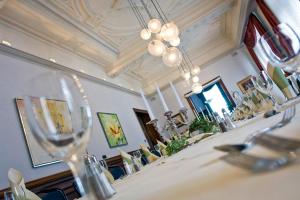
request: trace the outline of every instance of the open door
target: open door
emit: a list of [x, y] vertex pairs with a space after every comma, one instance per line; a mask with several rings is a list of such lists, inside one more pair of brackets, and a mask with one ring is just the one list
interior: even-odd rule
[[135, 108], [133, 109], [141, 126], [148, 143], [151, 149], [154, 149], [154, 145], [156, 145], [158, 140], [162, 141], [162, 139], [160, 135], [151, 124], [148, 124], [146, 123], [150, 121], [150, 117], [147, 111], [146, 110], [136, 109]]

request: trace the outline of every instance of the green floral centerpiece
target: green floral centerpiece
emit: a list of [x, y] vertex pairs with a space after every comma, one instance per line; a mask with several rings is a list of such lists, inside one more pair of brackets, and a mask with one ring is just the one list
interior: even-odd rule
[[205, 133], [214, 132], [212, 133], [218, 132], [218, 127], [216, 123], [214, 122], [210, 122], [207, 120], [203, 118], [198, 118], [200, 119], [195, 118], [197, 119], [193, 120], [189, 127], [190, 134], [191, 133], [195, 131], [199, 131], [203, 133]]
[[166, 153], [167, 151], [168, 156], [170, 156], [180, 151], [186, 147], [187, 145], [187, 140], [183, 137], [182, 137], [179, 139], [171, 140], [168, 144], [166, 148]]

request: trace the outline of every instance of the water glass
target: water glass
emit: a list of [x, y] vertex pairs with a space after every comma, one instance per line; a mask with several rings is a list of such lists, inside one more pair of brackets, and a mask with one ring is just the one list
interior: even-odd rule
[[25, 95], [24, 100], [25, 108], [31, 130], [35, 139], [50, 155], [60, 160], [64, 160], [69, 166], [74, 176], [75, 180], [82, 195], [86, 195], [90, 200], [97, 200], [97, 192], [86, 177], [86, 167], [84, 163], [84, 154], [90, 137], [92, 122], [91, 110], [88, 103], [87, 97], [81, 83], [76, 75], [69, 74], [62, 72], [56, 71], [54, 72], [46, 73], [34, 78], [30, 81], [31, 85], [31, 95]]
[[4, 200], [16, 200], [16, 198], [15, 198], [13, 193], [10, 191], [6, 191], [8, 192], [4, 192]]
[[265, 71], [261, 71], [259, 75], [255, 77], [251, 77], [251, 80], [255, 88], [260, 92], [267, 95], [272, 101], [275, 108], [278, 108], [279, 105], [278, 104], [272, 93], [273, 88], [274, 84], [272, 80], [269, 76]]
[[299, 73], [300, 71], [300, 42], [299, 35], [294, 31], [292, 27], [285, 23], [281, 23], [272, 30], [274, 31], [265, 33], [260, 39], [258, 43], [263, 50], [263, 52], [273, 66], [277, 66], [282, 68], [286, 71], [292, 73], [294, 72]]

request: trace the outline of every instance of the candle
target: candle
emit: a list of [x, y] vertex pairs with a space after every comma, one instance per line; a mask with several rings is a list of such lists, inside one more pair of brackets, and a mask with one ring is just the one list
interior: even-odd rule
[[169, 109], [167, 105], [161, 92], [160, 89], [156, 83], [156, 89], [159, 96], [160, 100], [163, 105], [164, 111], [167, 112], [169, 111]]
[[142, 89], [140, 89], [140, 93], [144, 102], [145, 105], [149, 114], [151, 120], [154, 120], [155, 118], [155, 117], [152, 110], [151, 109], [151, 108], [146, 98]]
[[203, 112], [202, 107], [201, 109], [201, 105], [199, 108], [200, 108], [201, 113], [205, 120], [206, 119], [207, 119], [204, 113]]
[[210, 111], [206, 105], [205, 106], [208, 112], [210, 118], [212, 118], [212, 115]]
[[184, 108], [184, 106], [177, 92], [175, 87], [174, 86], [172, 82], [169, 83], [173, 91], [173, 93], [174, 93], [178, 103], [180, 107], [180, 108]]

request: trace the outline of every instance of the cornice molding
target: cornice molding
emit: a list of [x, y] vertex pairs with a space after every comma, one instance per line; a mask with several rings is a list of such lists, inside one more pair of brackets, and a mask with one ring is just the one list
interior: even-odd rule
[[111, 82], [103, 81], [105, 80], [90, 75], [73, 69], [69, 67], [55, 63], [37, 56], [33, 55], [17, 49], [1, 44], [0, 45], [0, 53], [3, 54], [17, 58], [22, 59], [28, 60], [29, 61], [41, 65], [39, 66], [63, 71], [69, 73], [75, 74], [80, 77], [84, 78], [102, 85], [105, 85], [115, 89], [117, 89], [124, 92], [139, 96], [140, 95], [139, 93], [112, 83]]

